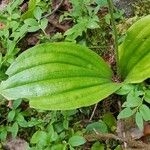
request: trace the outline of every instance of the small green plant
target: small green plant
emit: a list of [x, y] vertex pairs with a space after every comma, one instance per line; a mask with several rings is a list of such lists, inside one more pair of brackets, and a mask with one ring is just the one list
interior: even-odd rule
[[6, 10], [2, 10], [4, 11], [0, 12], [1, 18], [0, 17], [1, 22], [4, 26], [2, 30], [1, 28], [0, 34], [1, 44], [1, 50], [4, 55], [5, 53], [5, 57], [3, 58], [1, 58], [0, 64], [0, 68], [2, 65], [6, 65], [12, 63], [14, 59], [16, 54], [18, 53], [19, 49], [16, 45], [17, 45], [20, 40], [24, 37], [27, 32], [27, 26], [23, 24], [20, 20], [21, 14], [19, 11], [18, 7], [22, 2], [21, 0], [17, 0], [17, 1], [10, 3], [6, 8]]
[[[41, 29], [46, 36], [45, 29], [47, 27], [48, 21], [46, 18], [42, 18], [42, 14], [44, 13], [44, 10], [40, 8], [41, 3], [42, 2], [38, 1], [36, 6], [34, 9], [32, 18], [28, 18], [23, 20], [21, 12], [19, 8], [23, 1], [21, 0], [15, 0], [17, 1], [13, 1], [7, 5], [7, 7], [1, 12], [0, 13], [0, 20], [4, 27], [0, 30], [0, 40], [1, 38], [0, 47], [1, 54], [0, 57], [0, 68], [3, 70], [5, 70], [6, 67], [13, 62], [16, 56], [20, 49], [18, 45], [19, 43], [25, 36], [28, 32], [33, 32], [37, 31]], [[0, 74], [1, 74], [3, 80], [3, 72], [5, 71], [2, 71]], [[4, 58], [3, 56], [2, 58], [2, 54], [5, 54]]]
[[[42, 12], [47, 12], [48, 13], [52, 10], [48, 7], [51, 5], [51, 0], [42, 0], [44, 1], [38, 0], [29, 0], [28, 5], [28, 10], [21, 15], [21, 18], [24, 20], [30, 18], [34, 18], [35, 15], [34, 15], [37, 8], [38, 7], [40, 7], [42, 10]], [[41, 10], [39, 12], [41, 15]]]
[[31, 18], [25, 19], [24, 22], [26, 26], [27, 24], [28, 28], [28, 32], [35, 32], [41, 29], [46, 36], [45, 29], [46, 28], [48, 24], [48, 20], [45, 18], [42, 19], [42, 13], [43, 13], [41, 8], [40, 7], [36, 7], [33, 13], [35, 15]]
[[51, 119], [46, 122], [40, 122], [42, 123], [36, 126], [37, 129], [33, 134], [30, 140], [31, 149], [45, 149], [49, 150], [50, 149], [55, 150], [59, 149], [63, 149], [65, 150], [69, 148], [70, 149], [74, 150], [75, 147], [83, 145], [86, 141], [84, 137], [83, 138], [83, 133], [79, 131], [75, 131], [74, 129], [69, 127], [69, 121], [73, 119], [73, 114], [74, 116], [77, 112], [76, 110], [72, 110], [70, 111], [66, 111], [62, 112], [58, 111], [48, 112], [50, 113], [45, 112], [49, 115], [45, 119], [45, 120], [49, 118], [50, 117]]
[[[108, 7], [108, 5], [107, 0], [102, 0], [104, 1], [98, 0], [93, 0], [95, 1], [87, 0], [81, 0], [83, 1], [77, 0], [70, 0], [71, 3], [73, 7], [74, 8], [70, 11], [72, 12], [67, 12], [63, 14], [60, 18], [60, 21], [65, 20], [73, 20], [73, 21], [75, 25], [64, 33], [65, 37], [66, 36], [65, 40], [68, 41], [76, 42], [78, 38], [78, 37], [82, 37], [89, 29], [91, 30], [95, 29], [99, 29], [101, 26], [100, 27], [101, 22], [98, 16], [97, 17], [98, 12], [101, 8]], [[123, 11], [119, 10], [116, 9], [114, 13], [114, 17], [116, 20], [121, 18], [123, 14]], [[111, 17], [109, 13], [103, 18], [105, 18], [105, 22], [109, 25], [110, 25], [111, 19]]]
[[99, 19], [97, 15], [96, 15], [100, 7], [101, 6], [97, 4], [96, 8], [94, 5], [94, 7], [91, 5], [95, 3], [90, 0], [82, 0], [84, 1], [76, 0], [70, 0], [70, 1], [72, 4], [73, 8], [70, 13], [66, 13], [62, 16], [61, 16], [60, 20], [65, 20], [72, 19], [75, 24], [75, 25], [64, 33], [64, 34], [66, 37], [66, 41], [75, 41], [76, 38], [80, 36], [88, 30], [86, 29], [92, 29], [99, 28]]
[[[0, 139], [1, 141], [5, 141], [8, 134], [9, 136], [10, 132], [11, 134], [14, 139], [17, 135], [19, 128], [19, 126], [21, 126], [25, 123], [26, 123], [22, 114], [20, 111], [20, 109], [18, 109], [18, 107], [21, 103], [22, 100], [20, 99], [18, 100], [16, 100], [13, 104], [11, 109], [7, 115], [2, 121], [3, 122], [4, 120], [4, 123], [7, 119], [7, 124], [5, 126], [1, 126], [1, 123], [0, 126]], [[24, 119], [24, 123], [23, 121]]]
[[149, 88], [147, 88], [143, 85], [126, 85], [120, 89], [117, 93], [117, 94], [122, 95], [126, 95], [126, 101], [123, 103], [122, 107], [124, 107], [124, 108], [120, 113], [118, 117], [118, 119], [126, 118], [131, 116], [134, 115], [136, 123], [141, 130], [143, 130], [143, 121], [149, 121], [150, 119], [150, 110], [148, 106], [145, 104], [149, 104], [150, 102], [150, 92]]

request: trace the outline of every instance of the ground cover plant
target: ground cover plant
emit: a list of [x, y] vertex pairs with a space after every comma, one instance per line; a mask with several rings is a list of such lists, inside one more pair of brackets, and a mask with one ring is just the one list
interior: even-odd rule
[[[2, 48], [1, 57], [1, 82], [0, 86], [1, 102], [1, 114], [6, 114], [1, 118], [0, 136], [3, 146], [7, 139], [13, 139], [17, 137], [21, 137], [26, 149], [61, 149], [120, 149], [125, 146], [121, 143], [126, 142], [129, 147], [145, 148], [149, 147], [148, 143], [141, 143], [135, 140], [146, 136], [147, 139], [150, 118], [149, 99], [150, 92], [149, 88], [148, 79], [150, 75], [149, 65], [150, 21], [150, 14], [138, 19], [132, 25], [125, 33], [123, 37], [118, 38], [116, 24], [118, 20], [123, 19], [122, 12], [115, 9], [111, 0], [105, 1], [91, 1], [87, 0], [83, 1], [60, 1], [59, 3], [51, 1], [39, 1], [29, 0], [27, 11], [18, 10], [28, 3], [19, 0], [10, 2], [6, 8], [2, 13], [1, 31], [0, 35]], [[103, 41], [107, 34], [112, 35], [111, 38], [107, 37], [107, 42], [113, 40], [114, 49], [113, 54], [114, 58], [111, 63], [111, 58], [103, 58], [91, 50], [86, 45], [86, 37], [88, 32], [103, 27], [99, 24], [103, 24], [112, 28], [112, 32], [107, 31], [102, 33], [99, 39]], [[117, 115], [112, 115], [111, 111], [103, 113], [103, 116], [98, 115], [98, 119], [92, 122], [93, 116], [97, 108], [98, 102], [113, 94], [122, 95], [116, 98], [118, 102], [126, 96], [126, 100], [122, 102], [123, 110], [117, 110]], [[129, 139], [112, 134], [118, 129], [123, 130], [118, 124], [127, 124], [119, 120], [129, 117], [134, 120], [130, 122], [141, 136], [135, 135], [135, 139]], [[20, 45], [23, 40], [27, 38], [31, 34], [36, 34], [36, 45], [31, 48], [26, 48], [24, 52], [21, 52], [22, 46]], [[49, 35], [47, 30], [50, 24], [64, 31], [60, 33]], [[90, 112], [92, 114], [87, 125], [85, 127], [78, 119], [89, 115]], [[67, 7], [67, 13], [58, 12], [57, 16], [53, 15], [61, 8]], [[98, 17], [97, 12], [105, 10], [102, 20]], [[71, 27], [64, 29], [59, 22], [63, 22], [64, 26], [68, 26], [68, 22]], [[58, 18], [57, 24], [51, 21], [51, 17]], [[89, 106], [95, 104], [94, 109], [92, 113]], [[7, 111], [6, 108], [6, 101], [9, 101]], [[50, 8], [56, 6], [54, 10]], [[7, 148], [11, 145], [6, 144]], [[117, 122], [115, 117], [119, 118]], [[116, 140], [120, 141], [120, 145]], [[25, 134], [26, 131], [30, 133]], [[24, 138], [27, 142], [23, 141]]]

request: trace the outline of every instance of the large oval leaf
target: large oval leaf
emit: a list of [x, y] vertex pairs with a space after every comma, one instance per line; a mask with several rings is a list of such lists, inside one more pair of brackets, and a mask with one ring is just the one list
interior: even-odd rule
[[131, 26], [127, 32], [127, 35], [124, 41], [120, 47], [119, 46], [119, 51], [120, 61], [119, 59], [120, 71], [122, 76], [125, 80], [126, 82], [131, 83], [137, 83], [141, 82], [146, 79], [150, 77], [150, 15], [147, 16], [141, 19]]
[[55, 110], [72, 109], [91, 105], [103, 99], [111, 94], [119, 88], [120, 84], [113, 83], [111, 80], [112, 76], [112, 72], [108, 65], [104, 61], [104, 60], [92, 51], [85, 47], [70, 43], [48, 43], [36, 46], [22, 53], [16, 60], [8, 69], [6, 73], [9, 75], [9, 78], [1, 83], [0, 92], [3, 96], [10, 100], [12, 99], [25, 98], [29, 99], [31, 107], [49, 110]]

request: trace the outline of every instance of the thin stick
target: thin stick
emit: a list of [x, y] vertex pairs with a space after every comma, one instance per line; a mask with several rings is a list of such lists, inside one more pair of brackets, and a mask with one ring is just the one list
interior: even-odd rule
[[149, 150], [148, 149], [150, 145], [148, 144], [146, 144], [140, 141], [136, 141], [132, 139], [128, 138], [130, 139], [127, 139], [123, 137], [119, 137], [113, 134], [109, 133], [105, 133], [105, 134], [103, 133], [95, 132], [95, 134], [88, 134], [84, 136], [87, 140], [87, 141], [92, 142], [97, 140], [104, 141], [113, 139], [117, 141], [120, 141], [121, 143], [125, 143], [124, 142], [128, 144], [128, 146], [132, 148], [132, 147], [136, 148], [140, 148], [140, 149], [144, 148], [145, 150]]
[[65, 0], [61, 0], [61, 1], [51, 13], [47, 14], [41, 18], [46, 18], [52, 15], [61, 7]]
[[63, 25], [59, 24], [55, 21], [48, 18], [48, 22], [54, 26], [55, 27], [59, 29], [60, 31], [65, 32], [67, 30], [66, 27], [65, 29]]
[[97, 108], [98, 103], [96, 104], [95, 105], [90, 118], [89, 121], [92, 121], [93, 118], [96, 110]]
[[118, 46], [118, 39], [116, 26], [114, 17], [113, 12], [114, 14], [114, 6], [112, 0], [107, 0], [109, 8], [109, 10], [111, 17], [111, 22], [113, 30], [114, 36], [114, 41], [115, 55], [117, 70], [117, 75], [119, 75], [119, 63], [118, 65], [119, 61]]

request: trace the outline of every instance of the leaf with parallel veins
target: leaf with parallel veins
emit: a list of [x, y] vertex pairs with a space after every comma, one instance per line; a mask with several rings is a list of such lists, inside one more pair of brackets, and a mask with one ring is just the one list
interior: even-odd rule
[[137, 83], [141, 82], [146, 79], [150, 77], [150, 15], [147, 16], [141, 19], [132, 25], [127, 32], [126, 38], [125, 39], [119, 48], [119, 55], [120, 57], [119, 64], [121, 76], [124, 78], [127, 83]]
[[73, 109], [94, 104], [101, 100], [105, 98], [120, 88], [121, 84], [113, 83], [111, 80], [112, 76], [112, 72], [108, 65], [104, 61], [104, 60], [92, 51], [87, 48], [86, 47], [71, 43], [59, 42], [61, 43], [48, 43], [39, 45], [32, 48], [22, 53], [8, 69], [6, 73], [9, 77], [7, 80], [2, 82], [0, 88], [0, 92], [5, 98], [10, 99], [26, 98], [30, 100], [30, 106], [36, 108], [48, 110], [58, 110]]

